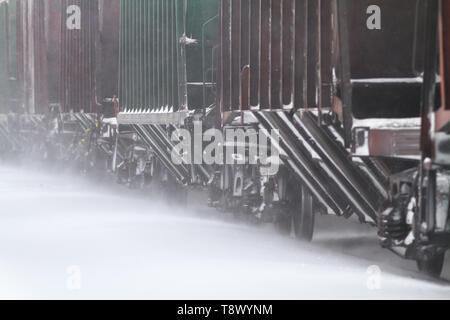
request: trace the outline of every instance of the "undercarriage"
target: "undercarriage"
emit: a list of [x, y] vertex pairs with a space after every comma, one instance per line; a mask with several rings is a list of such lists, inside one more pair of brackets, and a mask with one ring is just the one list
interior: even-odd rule
[[[450, 171], [438, 165], [420, 166], [420, 161], [399, 159], [396, 166], [388, 165], [396, 160], [352, 154], [345, 146], [339, 133], [339, 123], [330, 120], [319, 125], [315, 112], [283, 113], [259, 113], [246, 124], [239, 119], [224, 127], [223, 131], [230, 128], [247, 129], [266, 132], [277, 125], [280, 143], [269, 146], [277, 149], [280, 161], [278, 171], [267, 170], [271, 163], [259, 161], [250, 164], [251, 143], [240, 149], [227, 142], [222, 146], [224, 154], [227, 147], [233, 147], [234, 164], [194, 165], [187, 163], [176, 165], [171, 161], [171, 154], [178, 141], [169, 139], [180, 129], [194, 130], [190, 124], [194, 120], [208, 120], [195, 113], [186, 118], [185, 126], [175, 126], [148, 124], [121, 124], [115, 119], [103, 119], [91, 114], [62, 114], [56, 111], [46, 118], [22, 116], [3, 119], [1, 129], [8, 135], [2, 135], [2, 155], [33, 159], [38, 162], [69, 165], [83, 174], [104, 173], [115, 176], [117, 182], [133, 189], [144, 189], [151, 185], [155, 186], [173, 202], [184, 204], [189, 188], [196, 188], [208, 193], [208, 205], [224, 212], [230, 212], [256, 224], [273, 223], [281, 232], [305, 241], [313, 240], [315, 215], [331, 214], [348, 218], [355, 216], [362, 222], [377, 227], [381, 245], [404, 258], [416, 260], [421, 271], [438, 277], [442, 270], [444, 255], [450, 244], [449, 202], [450, 184]], [[397, 168], [397, 172], [388, 172], [387, 166]], [[12, 123], [17, 132], [7, 131]]]

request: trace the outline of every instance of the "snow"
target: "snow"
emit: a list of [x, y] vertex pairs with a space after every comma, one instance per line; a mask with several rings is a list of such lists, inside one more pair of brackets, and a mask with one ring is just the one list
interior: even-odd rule
[[414, 84], [418, 84], [423, 83], [423, 78], [421, 77], [414, 77], [412, 78], [379, 78], [359, 79], [353, 79], [350, 81], [354, 84], [355, 83], [369, 84], [367, 83], [395, 83]]
[[196, 39], [191, 38], [187, 36], [185, 35], [187, 34], [183, 34], [183, 35], [180, 39], [180, 43], [187, 45], [191, 45], [198, 44], [199, 41]]
[[[352, 84], [371, 84], [375, 83], [378, 84], [382, 83], [389, 84], [395, 83], [406, 84], [422, 84], [424, 80], [422, 76], [418, 76], [420, 77], [400, 78], [379, 78], [357, 79], [353, 79], [351, 80]], [[441, 78], [440, 75], [436, 75], [436, 82], [439, 83], [441, 82]]]
[[[169, 206], [143, 192], [136, 193], [106, 181], [94, 186], [98, 178], [91, 179], [28, 169], [0, 166], [0, 298], [83, 299], [115, 298], [160, 299], [249, 299], [376, 298], [450, 299], [450, 288], [446, 281], [434, 281], [417, 273], [413, 262], [404, 261], [378, 246], [374, 229], [333, 217], [319, 217], [317, 233], [314, 244], [304, 244], [280, 235], [270, 226], [253, 226], [200, 205], [203, 199], [198, 193], [190, 196], [188, 209]], [[369, 274], [380, 269], [382, 275], [373, 277]]]
[[421, 125], [421, 118], [415, 118], [393, 119], [385, 119], [382, 118], [378, 119], [353, 119], [353, 128], [361, 127], [365, 127], [373, 129], [396, 129], [394, 130], [403, 129], [420, 129]]

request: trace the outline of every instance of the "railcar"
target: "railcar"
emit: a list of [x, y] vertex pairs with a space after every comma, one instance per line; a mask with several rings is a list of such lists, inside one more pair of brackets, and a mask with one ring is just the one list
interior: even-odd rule
[[[11, 45], [10, 37], [0, 32], [0, 50], [17, 50], [18, 62], [0, 57], [0, 82], [20, 88], [14, 99], [14, 90], [0, 91], [0, 98], [17, 114], [0, 117], [0, 136], [14, 146], [41, 133], [40, 152], [61, 160], [83, 163], [83, 168], [97, 166], [115, 173], [119, 182], [138, 189], [151, 182], [164, 186], [172, 199], [183, 200], [187, 187], [199, 187], [208, 192], [210, 206], [244, 215], [256, 222], [274, 222], [281, 232], [294, 234], [298, 239], [312, 241], [316, 214], [332, 214], [346, 218], [354, 217], [377, 228], [381, 244], [404, 258], [416, 260], [421, 271], [434, 276], [441, 274], [445, 253], [450, 247], [449, 195], [450, 191], [450, 80], [450, 6], [447, 1], [431, 0], [125, 0], [118, 1], [66, 0], [49, 7], [50, 0], [12, 0], [0, 2], [0, 13], [8, 5], [10, 18], [0, 18], [0, 25], [17, 19], [17, 48]], [[64, 23], [74, 15], [73, 6], [81, 10], [80, 29]], [[208, 152], [217, 161], [205, 161]]]
[[[356, 215], [361, 221], [378, 227], [381, 244], [406, 258], [417, 259], [420, 270], [435, 275], [442, 269], [443, 254], [449, 247], [448, 176], [445, 127], [450, 119], [435, 115], [445, 112], [446, 34], [446, 3], [438, 1], [388, 1], [228, 0], [204, 2], [193, 11], [208, 13], [204, 19], [196, 19], [202, 31], [183, 20], [190, 17], [197, 1], [155, 1], [132, 2], [122, 1], [120, 105], [118, 120], [121, 130], [135, 133], [136, 148], [148, 150], [124, 165], [142, 177], [155, 174], [154, 166], [160, 168], [182, 184], [202, 184], [208, 186], [211, 206], [237, 211], [262, 221], [274, 221], [284, 233], [293, 229], [299, 239], [312, 240], [315, 215], [322, 213], [348, 217]], [[175, 166], [170, 156], [176, 143], [169, 138], [180, 128], [186, 128], [196, 135], [193, 123], [203, 121], [203, 132], [210, 128], [278, 132], [281, 167], [276, 174], [266, 175], [262, 163], [211, 165], [185, 163]], [[205, 36], [205, 29], [217, 25], [218, 32]], [[202, 63], [188, 54], [201, 51]], [[188, 90], [200, 81], [203, 91]], [[248, 149], [240, 157], [248, 159]], [[215, 102], [209, 102], [209, 95], [213, 95]]]
[[89, 1], [85, 0], [68, 1], [52, 0], [10, 0], [2, 2], [2, 13], [0, 23], [8, 22], [1, 32], [0, 41], [9, 44], [0, 46], [9, 54], [1, 55], [5, 72], [0, 72], [3, 84], [8, 77], [8, 84], [0, 87], [8, 94], [0, 94], [3, 100], [8, 99], [2, 106], [4, 114], [9, 113], [9, 121], [3, 121], [0, 130], [5, 133], [2, 140], [9, 149], [9, 154], [24, 152], [36, 153], [39, 159], [58, 159], [67, 164], [72, 159], [84, 159], [84, 166], [91, 166], [93, 161], [92, 156], [86, 157], [86, 153], [103, 153], [104, 141], [97, 145], [90, 141], [97, 141], [96, 137], [101, 136], [100, 115], [110, 117], [114, 116], [114, 102], [117, 97], [118, 74], [119, 14], [120, 5], [118, 0], [107, 1], [107, 6], [104, 0]]

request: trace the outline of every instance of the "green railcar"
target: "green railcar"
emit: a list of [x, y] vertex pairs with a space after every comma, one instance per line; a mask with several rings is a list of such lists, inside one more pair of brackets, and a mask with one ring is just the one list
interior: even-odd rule
[[202, 107], [212, 103], [212, 82], [214, 74], [214, 50], [217, 40], [219, 0], [137, 0], [133, 1], [121, 0], [120, 50], [120, 86], [119, 94], [121, 110], [140, 112], [165, 110], [174, 112]]

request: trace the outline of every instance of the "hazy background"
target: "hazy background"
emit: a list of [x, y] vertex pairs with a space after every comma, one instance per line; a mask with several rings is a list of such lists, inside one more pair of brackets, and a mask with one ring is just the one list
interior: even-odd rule
[[[101, 298], [174, 299], [248, 299], [381, 298], [450, 299], [450, 282], [428, 279], [417, 272], [414, 262], [406, 261], [379, 247], [375, 229], [357, 223], [332, 217], [319, 217], [314, 243], [306, 244], [281, 236], [270, 226], [253, 226], [203, 206], [204, 200], [198, 193], [191, 194], [188, 209], [167, 205], [159, 195], [156, 200], [149, 191], [134, 192], [124, 187], [115, 185], [112, 180], [101, 181], [97, 178], [76, 177], [68, 173], [58, 174], [43, 170], [0, 166], [0, 299], [21, 298], [92, 299]], [[449, 280], [450, 266], [447, 260], [446, 276]]]

